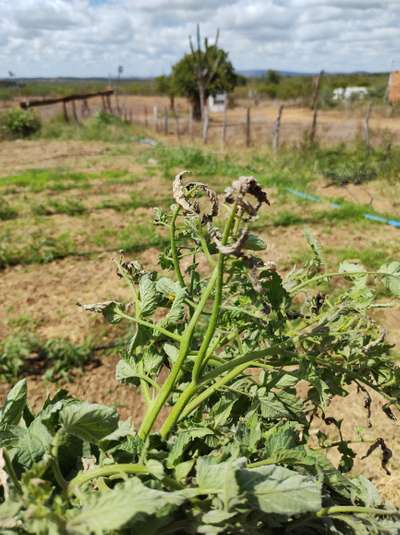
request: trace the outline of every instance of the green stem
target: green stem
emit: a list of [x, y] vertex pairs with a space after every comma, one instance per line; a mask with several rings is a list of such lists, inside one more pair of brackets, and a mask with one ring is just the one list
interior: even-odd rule
[[[161, 436], [165, 439], [178, 420], [181, 413], [184, 409], [190, 399], [196, 391], [203, 363], [206, 358], [210, 358], [208, 350], [218, 324], [218, 320], [222, 302], [223, 278], [225, 256], [219, 252], [216, 268], [215, 269], [216, 273], [215, 294], [211, 315], [208, 322], [207, 329], [198, 352], [197, 357], [192, 372], [192, 380], [182, 393], [164, 423], [161, 429]], [[227, 244], [235, 219], [236, 213], [236, 203], [232, 208], [230, 215], [225, 225], [222, 240], [223, 245]]]
[[180, 348], [177, 359], [174, 364], [168, 377], [162, 386], [157, 397], [144, 418], [139, 431], [139, 435], [144, 441], [150, 432], [158, 415], [173, 389], [176, 380], [181, 370], [182, 366], [189, 351], [192, 338], [196, 325], [214, 287], [217, 279], [217, 269], [216, 267], [204, 291], [201, 298], [187, 327], [181, 338]]
[[[277, 353], [284, 349], [287, 344], [288, 343], [284, 342], [276, 345], [265, 349], [257, 351], [252, 351], [234, 359], [225, 363], [211, 371], [208, 374], [204, 375], [201, 382], [204, 383], [210, 380], [214, 379], [218, 377], [223, 373], [243, 364], [249, 366], [252, 361], [256, 361], [263, 358], [273, 356]], [[295, 356], [295, 354], [290, 353], [290, 356]]]
[[181, 287], [184, 288], [186, 287], [185, 283], [180, 267], [178, 252], [176, 242], [176, 220], [179, 214], [180, 209], [179, 205], [174, 208], [170, 228], [170, 244], [172, 256], [173, 263], [176, 276]]
[[179, 419], [183, 419], [196, 409], [200, 405], [209, 397], [216, 392], [220, 388], [234, 379], [248, 367], [248, 362], [239, 366], [233, 369], [227, 374], [214, 383], [202, 392], [195, 398], [189, 403], [186, 406], [180, 415]]
[[145, 466], [137, 464], [115, 464], [113, 465], [109, 465], [98, 467], [78, 475], [68, 483], [67, 490], [68, 494], [75, 493], [80, 486], [94, 479], [121, 474], [149, 474], [149, 470]]
[[59, 486], [64, 490], [67, 486], [67, 482], [64, 478], [61, 471], [58, 459], [58, 453], [64, 437], [64, 432], [61, 428], [54, 437], [53, 442], [51, 449], [51, 456], [52, 458], [51, 465], [54, 476]]
[[175, 424], [190, 399], [195, 393], [199, 385], [192, 383], [190, 383], [185, 389], [180, 396], [178, 400], [173, 407], [165, 421], [162, 426], [160, 431], [161, 437], [165, 439], [168, 435], [170, 431]]
[[315, 513], [315, 516], [322, 517], [340, 514], [366, 514], [373, 515], [386, 516], [393, 515], [400, 516], [400, 510], [387, 510], [375, 508], [366, 507], [358, 506], [333, 506], [331, 507], [326, 507]]
[[166, 329], [154, 323], [143, 320], [136, 317], [130, 316], [126, 314], [119, 310], [118, 314], [122, 317], [130, 321], [132, 321], [138, 324], [149, 328], [158, 332], [175, 341], [180, 342], [182, 338], [181, 336]]
[[3, 456], [7, 472], [18, 494], [22, 494], [22, 490], [15, 471], [10, 458], [7, 451], [3, 448]]

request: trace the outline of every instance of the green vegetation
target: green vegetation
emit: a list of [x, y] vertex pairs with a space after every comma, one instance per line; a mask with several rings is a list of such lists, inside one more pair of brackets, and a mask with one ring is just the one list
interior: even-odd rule
[[0, 115], [0, 137], [2, 136], [14, 138], [26, 138], [38, 133], [42, 127], [42, 123], [39, 116], [32, 110], [23, 110], [19, 108], [12, 108]]
[[207, 38], [204, 39], [204, 45], [201, 44], [200, 29], [199, 24], [197, 27], [197, 40], [195, 48], [190, 38], [190, 52], [184, 55], [184, 57], [173, 66], [169, 84], [169, 92], [175, 91], [179, 94], [186, 97], [191, 101], [194, 119], [199, 120], [203, 118], [203, 108], [207, 105], [207, 100], [210, 95], [214, 95], [220, 92], [231, 92], [237, 86], [244, 83], [244, 79], [236, 73], [232, 64], [228, 58], [228, 53], [224, 50], [218, 47], [218, 35], [213, 45], [210, 45]]
[[[304, 105], [310, 105], [313, 91], [313, 75], [286, 76], [274, 71], [267, 71], [264, 77], [249, 79], [245, 88], [239, 88], [237, 91], [238, 96], [247, 96], [249, 89], [253, 89], [260, 95], [269, 98], [283, 101], [290, 100], [295, 100]], [[333, 90], [337, 88], [344, 88], [352, 86], [358, 86], [367, 87], [369, 92], [368, 99], [374, 102], [383, 102], [387, 86], [388, 78], [388, 74], [384, 73], [375, 74], [371, 73], [365, 73], [359, 74], [354, 73], [350, 74], [324, 74], [321, 87], [321, 105], [331, 107], [339, 104], [332, 100]]]
[[2, 381], [10, 382], [15, 380], [23, 374], [36, 375], [42, 375], [48, 380], [68, 379], [72, 369], [82, 369], [93, 357], [93, 348], [90, 340], [80, 345], [76, 345], [65, 339], [59, 338], [44, 340], [29, 332], [18, 332], [5, 338], [0, 345], [0, 377]]
[[[26, 381], [22, 380], [10, 391], [0, 414], [3, 479], [7, 485], [0, 509], [0, 525], [12, 533], [193, 533], [234, 535], [238, 533], [350, 534], [386, 535], [397, 531], [400, 511], [383, 502], [374, 486], [364, 476], [348, 477], [356, 456], [351, 439], [342, 435], [346, 414], [340, 421], [328, 415], [332, 395], [346, 397], [353, 384], [366, 396], [360, 400], [369, 419], [372, 401], [369, 390], [374, 390], [386, 400], [381, 417], [394, 418], [390, 407], [399, 407], [400, 373], [375, 317], [369, 317], [375, 306], [375, 292], [383, 287], [394, 297], [400, 297], [400, 262], [391, 262], [369, 272], [360, 263], [342, 262], [336, 271], [326, 272], [318, 244], [311, 235], [307, 237], [312, 253], [307, 263], [282, 277], [274, 267], [255, 255], [266, 246], [248, 227], [269, 199], [254, 178], [244, 177], [233, 182], [220, 205], [214, 192], [199, 182], [184, 183], [182, 174], [174, 180], [174, 204], [168, 212], [156, 211], [156, 223], [168, 233], [168, 245], [159, 258], [162, 274], [146, 270], [137, 262], [117, 260], [118, 275], [129, 285], [129, 302], [109, 301], [82, 307], [101, 315], [112, 324], [126, 323], [136, 328], [116, 368], [118, 381], [141, 389], [146, 410], [137, 431], [129, 421], [119, 421], [115, 408], [74, 400], [64, 390], [57, 393], [34, 415], [28, 406]], [[365, 458], [378, 449], [382, 457], [382, 469], [389, 473], [390, 447], [371, 427], [357, 440], [365, 443]], [[49, 348], [62, 361], [75, 353], [57, 345]], [[325, 455], [332, 448], [338, 449], [340, 460], [336, 468]], [[331, 434], [312, 426], [313, 420], [331, 426]], [[154, 425], [158, 419], [162, 420], [159, 433]], [[223, 220], [219, 228], [217, 217], [220, 212]], [[16, 354], [26, 354], [17, 345]], [[343, 284], [329, 284], [339, 278]]]

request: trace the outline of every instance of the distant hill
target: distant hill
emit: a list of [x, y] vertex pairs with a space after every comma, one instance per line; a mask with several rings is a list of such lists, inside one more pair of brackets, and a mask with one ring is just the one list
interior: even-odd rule
[[[238, 73], [247, 78], [260, 78], [265, 75], [268, 69], [250, 69], [248, 70], [238, 70]], [[289, 71], [281, 70], [277, 70], [278, 73], [283, 76], [311, 76], [317, 73]]]

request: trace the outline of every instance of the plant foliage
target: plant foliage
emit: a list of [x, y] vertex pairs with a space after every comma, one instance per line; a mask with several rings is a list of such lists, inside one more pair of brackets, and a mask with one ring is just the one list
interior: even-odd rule
[[[371, 409], [371, 389], [387, 399], [382, 416], [391, 418], [399, 397], [399, 369], [394, 365], [383, 331], [369, 313], [377, 306], [374, 287], [381, 284], [396, 297], [400, 294], [400, 264], [393, 262], [372, 273], [359, 264], [343, 262], [336, 273], [326, 273], [318, 244], [311, 234], [307, 236], [313, 256], [304, 266], [282, 277], [274, 265], [256, 256], [266, 243], [249, 230], [260, 209], [268, 206], [268, 197], [253, 177], [241, 177], [228, 188], [222, 201], [204, 183], [185, 182], [183, 172], [174, 179], [174, 204], [169, 212], [156, 211], [155, 222], [169, 233], [170, 244], [160, 257], [161, 274], [145, 270], [137, 261], [117, 260], [117, 273], [129, 286], [128, 302], [111, 301], [83, 306], [113, 324], [128, 321], [137, 327], [117, 366], [116, 375], [120, 382], [140, 387], [147, 408], [138, 430], [128, 421], [120, 421], [114, 408], [77, 401], [63, 391], [48, 399], [35, 416], [28, 407], [25, 381], [18, 382], [8, 395], [0, 415], [1, 478], [4, 496], [0, 511], [0, 526], [3, 533], [84, 534], [118, 533], [169, 534], [344, 534], [399, 534], [400, 512], [382, 501], [372, 484], [363, 477], [348, 477], [356, 454], [341, 432], [342, 422], [328, 415], [332, 396], [346, 397], [352, 385], [358, 386], [367, 414]], [[364, 452], [381, 451], [383, 470], [390, 471], [390, 449], [380, 436]], [[324, 451], [336, 446], [342, 457], [337, 468], [328, 461]], [[344, 283], [328, 293], [330, 279], [340, 277]], [[322, 431], [322, 423], [336, 429], [337, 440]]]
[[24, 138], [29, 137], [39, 132], [41, 128], [41, 121], [38, 115], [31, 110], [23, 110], [19, 108], [12, 108], [5, 113], [1, 120], [2, 125], [6, 133], [10, 136], [20, 138]]

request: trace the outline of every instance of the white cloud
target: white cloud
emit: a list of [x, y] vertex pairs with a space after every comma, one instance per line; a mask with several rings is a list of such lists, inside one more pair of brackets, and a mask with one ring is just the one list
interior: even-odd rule
[[393, 61], [400, 62], [400, 45], [398, 41], [400, 0], [54, 0], [0, 0], [0, 76], [5, 76], [10, 69], [22, 76], [74, 75], [79, 76], [107, 75], [114, 72], [118, 64], [124, 64], [126, 74], [144, 76], [169, 71], [170, 67], [188, 48], [188, 35], [196, 32], [196, 23], [201, 23], [203, 33], [214, 37], [217, 27], [221, 29], [221, 45], [228, 50], [236, 68], [276, 68], [302, 71], [327, 70], [387, 70]]

